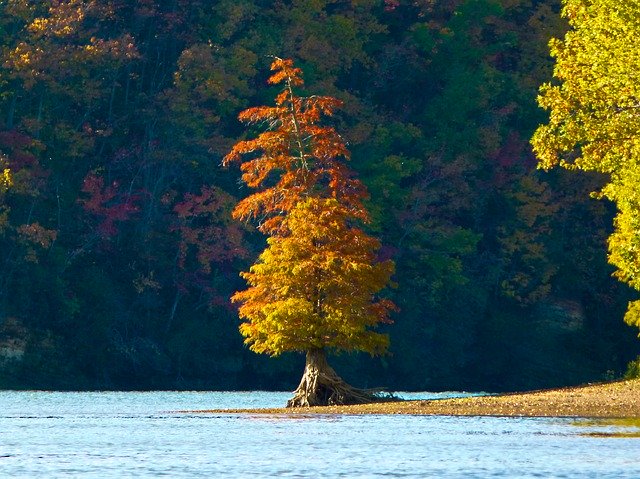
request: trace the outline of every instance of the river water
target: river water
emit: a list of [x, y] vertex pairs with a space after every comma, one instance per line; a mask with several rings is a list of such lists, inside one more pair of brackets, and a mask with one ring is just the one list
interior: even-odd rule
[[[0, 478], [55, 478], [59, 477], [116, 478], [142, 477], [197, 478], [253, 478], [272, 477], [296, 478], [546, 477], [640, 478], [640, 423], [632, 421], [593, 421], [589, 419], [407, 416], [266, 416], [180, 412], [222, 408], [271, 407], [284, 405], [290, 393], [245, 392], [99, 392], [81, 393], [0, 391]], [[448, 394], [421, 393], [404, 396], [415, 398], [443, 397]]]

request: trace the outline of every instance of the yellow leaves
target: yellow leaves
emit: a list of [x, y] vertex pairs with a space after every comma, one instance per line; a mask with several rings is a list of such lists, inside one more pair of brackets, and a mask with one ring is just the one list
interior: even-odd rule
[[574, 23], [580, 21], [587, 11], [587, 8], [584, 0], [565, 0], [565, 5], [563, 11], [563, 16], [569, 19], [571, 23]]
[[11, 171], [7, 168], [2, 169], [0, 164], [0, 232], [1, 234], [8, 220], [8, 209], [4, 205], [3, 197], [5, 192], [12, 186], [13, 182]]
[[5, 169], [0, 170], [0, 193], [4, 192], [5, 191], [10, 187], [12, 186], [13, 182], [11, 171], [7, 168], [3, 168]]
[[288, 350], [306, 350], [312, 347], [328, 347], [347, 350], [356, 349], [380, 354], [386, 344], [384, 337], [367, 329], [387, 320], [390, 313], [395, 307], [389, 300], [374, 300], [374, 295], [387, 285], [394, 268], [392, 261], [376, 262], [375, 251], [380, 245], [361, 231], [348, 225], [349, 212], [334, 199], [327, 200], [311, 198], [298, 204], [286, 218], [288, 234], [284, 236], [274, 236], [268, 239], [268, 246], [250, 272], [241, 274], [251, 286], [246, 290], [235, 294], [232, 300], [242, 303], [239, 310], [241, 317], [248, 322], [240, 329], [253, 350], [275, 355]]
[[87, 10], [91, 3], [84, 0], [70, 0], [63, 2], [55, 2], [49, 9], [49, 18], [38, 17], [34, 19], [27, 28], [33, 34], [37, 36], [42, 36], [49, 35], [59, 37], [63, 37], [71, 35], [75, 33], [77, 24], [84, 20]]
[[[565, 168], [604, 172], [610, 175], [610, 180], [600, 194], [615, 202], [618, 208], [614, 232], [609, 239], [609, 261], [619, 269], [613, 275], [640, 291], [640, 118], [640, 53], [637, 46], [640, 41], [640, 1], [621, 2], [616, 0], [564, 0], [563, 14], [568, 18], [572, 27], [563, 40], [553, 40], [550, 44], [552, 54], [556, 59], [554, 75], [559, 81], [558, 85], [543, 85], [540, 90], [539, 104], [550, 112], [549, 122], [537, 129], [531, 141], [541, 168], [548, 169], [559, 165]], [[629, 305], [625, 321], [640, 327], [640, 303], [634, 302]]]
[[575, 164], [583, 169], [611, 172], [626, 160], [619, 153], [627, 149], [627, 143], [636, 137], [639, 128], [637, 112], [634, 106], [640, 96], [640, 86], [637, 81], [637, 73], [640, 69], [640, 56], [636, 45], [640, 37], [640, 5], [636, 2], [620, 2], [609, 0], [590, 2], [565, 0], [565, 13], [574, 29], [568, 33], [563, 41], [553, 40], [550, 44], [552, 55], [556, 58], [555, 77], [562, 82], [559, 86], [544, 85], [540, 91], [539, 104], [550, 111], [550, 122], [537, 130], [532, 142], [542, 168], [549, 168], [560, 164], [564, 166]]
[[44, 18], [37, 18], [29, 25], [28, 29], [32, 32], [44, 32], [47, 28], [49, 24], [49, 20], [48, 20]]
[[618, 208], [618, 212], [614, 220], [615, 231], [609, 238], [609, 261], [618, 268], [614, 275], [636, 289], [640, 291], [640, 192], [638, 186], [640, 182], [640, 170], [637, 163], [633, 162], [624, 170], [616, 171], [612, 182], [604, 188], [603, 193], [615, 201]]
[[37, 49], [33, 50], [24, 42], [20, 42], [7, 56], [7, 60], [5, 62], [5, 66], [17, 70], [23, 70], [28, 68], [39, 56], [42, 51]]
[[[74, 95], [87, 97], [90, 102], [97, 97], [97, 84], [108, 80], [104, 75], [92, 75], [87, 73], [99, 63], [103, 71], [114, 70], [113, 62], [132, 59], [138, 56], [133, 37], [127, 33], [118, 38], [102, 39], [95, 36], [96, 30], [93, 21], [103, 18], [111, 7], [92, 0], [65, 0], [67, 1], [46, 2], [49, 6], [47, 14], [33, 18], [32, 12], [23, 19], [27, 24], [20, 38], [23, 40], [9, 51], [4, 52], [4, 66], [8, 77], [22, 81], [22, 86], [28, 90], [34, 88], [36, 84], [63, 85], [75, 76], [81, 76], [83, 88], [75, 90]], [[87, 81], [86, 78], [101, 78], [94, 81]], [[42, 12], [42, 6], [33, 10]]]
[[6, 157], [0, 153], [0, 236], [8, 226], [8, 218], [9, 208], [4, 205], [3, 197], [6, 192], [13, 184], [13, 178], [10, 170], [7, 166]]
[[636, 300], [638, 301], [633, 301], [629, 303], [624, 319], [628, 325], [636, 327], [640, 329], [640, 300]]
[[607, 172], [613, 171], [626, 161], [627, 155], [620, 154], [628, 150], [628, 143], [637, 137], [639, 127], [636, 106], [640, 93], [640, 86], [637, 81], [637, 73], [640, 69], [640, 56], [636, 45], [640, 37], [640, 5], [636, 2], [620, 2], [609, 0], [590, 2], [575, 0], [565, 0], [564, 12], [574, 29], [568, 33], [563, 41], [553, 40], [550, 44], [552, 55], [556, 57], [555, 77], [562, 82], [559, 86], [543, 85], [540, 91], [539, 104], [550, 111], [549, 124], [540, 127], [531, 141], [542, 168], [550, 168], [557, 165], [568, 166], [575, 164], [583, 169]]

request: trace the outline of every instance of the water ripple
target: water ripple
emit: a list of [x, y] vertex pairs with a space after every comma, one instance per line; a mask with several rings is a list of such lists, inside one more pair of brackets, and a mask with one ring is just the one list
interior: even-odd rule
[[0, 392], [0, 477], [23, 478], [54, 478], [73, 477], [104, 478], [137, 477], [206, 478], [282, 477], [299, 478], [538, 477], [599, 478], [640, 477], [640, 463], [636, 462], [639, 425], [634, 423], [545, 418], [391, 416], [316, 416], [213, 414], [176, 412], [224, 408], [276, 407], [285, 403], [289, 393], [226, 393], [202, 392], [103, 393]]

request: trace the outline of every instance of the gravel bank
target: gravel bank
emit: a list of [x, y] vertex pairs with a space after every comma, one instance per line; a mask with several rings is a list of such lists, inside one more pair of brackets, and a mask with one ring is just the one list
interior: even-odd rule
[[216, 410], [199, 412], [267, 414], [400, 414], [425, 415], [474, 416], [584, 417], [601, 418], [640, 418], [640, 379], [574, 387], [490, 396], [437, 400], [388, 402], [350, 406], [339, 406], [287, 409]]

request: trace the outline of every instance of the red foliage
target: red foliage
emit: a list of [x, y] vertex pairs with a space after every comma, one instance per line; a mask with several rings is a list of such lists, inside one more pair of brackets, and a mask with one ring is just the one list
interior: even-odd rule
[[108, 238], [117, 235], [118, 231], [116, 224], [126, 221], [140, 209], [137, 204], [140, 199], [141, 194], [132, 194], [119, 192], [117, 180], [105, 187], [103, 178], [91, 172], [85, 177], [81, 191], [88, 197], [77, 200], [84, 210], [91, 214], [99, 220], [96, 229], [102, 238]]
[[43, 149], [42, 144], [30, 136], [14, 130], [0, 131], [0, 152], [7, 154], [9, 167], [17, 179], [13, 189], [16, 192], [24, 193], [34, 195], [44, 187], [44, 180], [48, 177], [49, 173], [42, 167], [36, 155], [39, 150]]
[[183, 201], [175, 205], [174, 210], [180, 220], [180, 225], [176, 228], [180, 233], [180, 246], [179, 265], [181, 269], [185, 269], [190, 249], [195, 249], [195, 256], [198, 266], [198, 270], [204, 273], [211, 273], [211, 263], [220, 264], [238, 258], [244, 257], [248, 254], [243, 245], [243, 236], [241, 227], [231, 220], [230, 212], [235, 200], [229, 195], [218, 188], [205, 186], [201, 190], [201, 194], [197, 195], [190, 193], [185, 194]]
[[393, 11], [400, 6], [400, 2], [397, 0], [384, 0], [384, 4], [385, 4], [384, 10], [388, 12]]

